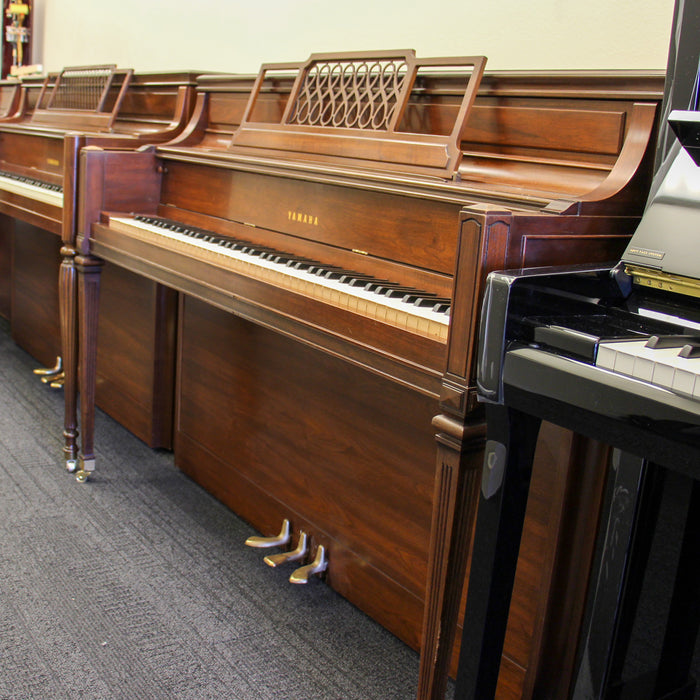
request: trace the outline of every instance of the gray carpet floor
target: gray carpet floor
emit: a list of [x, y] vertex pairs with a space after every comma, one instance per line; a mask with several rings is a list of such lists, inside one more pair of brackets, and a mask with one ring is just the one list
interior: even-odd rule
[[10, 340], [7, 324], [0, 319], [0, 697], [4, 700], [173, 698], [255, 700], [408, 700], [416, 695], [418, 655], [318, 580], [302, 587], [288, 584], [289, 570], [266, 567], [260, 552], [242, 545], [253, 530], [175, 468], [171, 453], [151, 450], [101, 412], [97, 418], [98, 470], [87, 484], [80, 484], [63, 469], [61, 459], [62, 393], [42, 385], [31, 371], [37, 364]]

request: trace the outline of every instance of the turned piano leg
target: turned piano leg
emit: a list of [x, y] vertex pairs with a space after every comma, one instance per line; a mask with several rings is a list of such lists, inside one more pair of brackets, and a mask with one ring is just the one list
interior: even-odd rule
[[483, 423], [467, 426], [443, 414], [434, 419], [433, 424], [439, 431], [436, 437], [438, 445], [437, 466], [434, 495], [425, 607], [424, 612], [417, 700], [444, 700], [463, 585], [465, 576], [472, 530], [476, 515], [477, 494], [481, 476], [485, 427]]
[[102, 261], [89, 256], [76, 256], [75, 263], [78, 275], [79, 344], [80, 418], [82, 434], [81, 448], [76, 479], [84, 483], [95, 468], [94, 439], [95, 419], [95, 403], [99, 293]]
[[75, 250], [68, 246], [63, 246], [60, 253], [63, 257], [59, 271], [59, 309], [64, 379], [64, 427], [63, 431], [64, 445], [63, 449], [65, 465], [69, 472], [74, 472], [77, 468], [77, 439], [78, 435], [77, 424], [77, 373], [78, 369], [77, 356], [78, 348], [77, 325], [77, 292], [76, 273], [74, 264]]

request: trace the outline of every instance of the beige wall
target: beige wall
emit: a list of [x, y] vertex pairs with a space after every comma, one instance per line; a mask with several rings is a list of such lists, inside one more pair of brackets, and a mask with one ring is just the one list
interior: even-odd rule
[[414, 48], [419, 56], [486, 54], [490, 69], [621, 68], [665, 68], [674, 0], [424, 0], [415, 3], [408, 0], [202, 0], [35, 0], [35, 62], [42, 62], [47, 70], [57, 70], [65, 66], [110, 63], [139, 70], [195, 69], [232, 72], [256, 72], [261, 62], [304, 60], [311, 52], [400, 48]]

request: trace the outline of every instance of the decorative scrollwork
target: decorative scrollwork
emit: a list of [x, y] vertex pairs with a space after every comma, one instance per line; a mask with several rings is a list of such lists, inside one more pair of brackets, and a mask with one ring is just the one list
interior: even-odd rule
[[305, 76], [287, 123], [307, 126], [340, 127], [381, 131], [388, 130], [408, 73], [406, 61], [401, 60], [380, 59], [372, 61], [357, 60], [318, 61], [311, 65]]

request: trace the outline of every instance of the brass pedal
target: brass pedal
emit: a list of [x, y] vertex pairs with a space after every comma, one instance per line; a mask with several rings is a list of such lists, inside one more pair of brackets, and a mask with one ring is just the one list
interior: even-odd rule
[[[62, 362], [62, 357], [57, 355], [55, 367], [49, 368], [34, 368], [33, 373], [42, 377], [42, 381], [48, 381], [63, 371]], [[46, 380], [43, 378], [47, 378]]]
[[65, 378], [65, 372], [61, 372], [52, 378], [44, 376], [40, 379], [44, 383], [48, 383], [50, 388], [55, 389], [59, 389], [64, 386]]
[[280, 533], [276, 536], [269, 537], [255, 536], [251, 536], [245, 541], [245, 545], [256, 548], [266, 548], [284, 545], [288, 543], [291, 539], [290, 528], [290, 524], [289, 520], [285, 518], [283, 521]]
[[299, 584], [306, 584], [311, 576], [320, 574], [327, 569], [328, 563], [325, 554], [325, 549], [323, 545], [319, 545], [314, 559], [310, 564], [303, 566], [295, 570], [291, 575], [289, 579], [290, 583]]
[[294, 550], [266, 556], [263, 561], [271, 567], [276, 567], [286, 563], [304, 558], [307, 552], [307, 536], [305, 532], [301, 531], [299, 535], [299, 538], [297, 546]]

